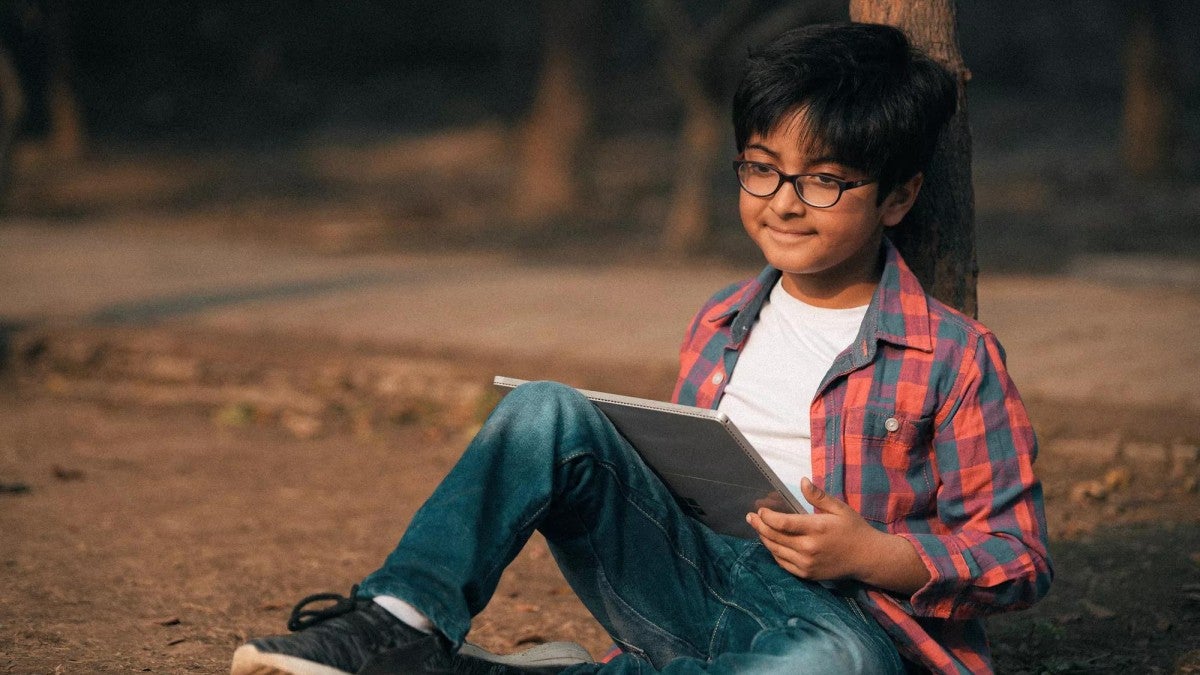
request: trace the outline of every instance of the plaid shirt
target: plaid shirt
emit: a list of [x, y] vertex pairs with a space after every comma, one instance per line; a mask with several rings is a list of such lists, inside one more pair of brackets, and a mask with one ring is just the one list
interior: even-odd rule
[[[981, 617], [991, 613], [1028, 607], [1046, 593], [1051, 581], [1041, 487], [1032, 470], [1037, 445], [1027, 413], [1006, 370], [1001, 345], [987, 328], [927, 296], [894, 247], [885, 240], [886, 265], [856, 340], [834, 360], [811, 405], [812, 481], [859, 512], [874, 528], [909, 539], [930, 573], [929, 583], [907, 598], [864, 585], [857, 595], [909, 660], [942, 673], [992, 671], [991, 656]], [[780, 272], [768, 266], [757, 278], [730, 286], [713, 296], [694, 318], [681, 351], [681, 368], [673, 399], [680, 404], [716, 408], [750, 331]]]

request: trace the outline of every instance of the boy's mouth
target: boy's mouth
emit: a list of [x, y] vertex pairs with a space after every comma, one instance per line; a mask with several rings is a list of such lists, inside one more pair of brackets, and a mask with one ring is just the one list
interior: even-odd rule
[[764, 228], [768, 230], [773, 234], [777, 236], [789, 239], [799, 239], [807, 236], [811, 236], [816, 234], [815, 230], [803, 229], [805, 230], [795, 229], [789, 229], [772, 226], [768, 224], [764, 224]]

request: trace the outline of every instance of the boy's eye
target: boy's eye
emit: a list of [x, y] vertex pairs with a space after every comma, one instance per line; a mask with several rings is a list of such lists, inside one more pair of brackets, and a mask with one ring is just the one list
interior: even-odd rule
[[828, 175], [822, 174], [816, 174], [812, 176], [815, 183], [824, 187], [832, 187], [837, 185], [838, 179]]
[[746, 165], [750, 172], [756, 175], [764, 176], [769, 175], [775, 172], [773, 168], [765, 164], [754, 162], [748, 162]]

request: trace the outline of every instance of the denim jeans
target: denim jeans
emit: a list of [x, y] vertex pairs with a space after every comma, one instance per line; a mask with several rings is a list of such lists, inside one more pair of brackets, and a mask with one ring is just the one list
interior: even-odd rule
[[413, 518], [401, 540], [380, 569], [362, 581], [359, 596], [393, 595], [420, 609], [456, 648], [464, 641], [472, 617], [487, 605], [503, 572], [536, 528], [543, 534], [560, 569], [585, 606], [625, 652], [607, 664], [574, 667], [570, 672], [900, 673], [904, 669], [896, 649], [881, 627], [848, 601], [819, 584], [798, 579], [778, 566], [760, 542], [717, 534], [683, 513], [663, 484], [592, 404], [570, 387], [541, 381], [516, 388], [500, 403], [449, 474]]

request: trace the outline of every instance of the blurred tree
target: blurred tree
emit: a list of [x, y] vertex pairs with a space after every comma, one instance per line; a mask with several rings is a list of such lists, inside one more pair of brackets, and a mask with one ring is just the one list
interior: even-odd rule
[[577, 173], [589, 138], [592, 119], [592, 102], [583, 81], [594, 33], [590, 29], [597, 10], [596, 0], [543, 0], [541, 4], [542, 30], [542, 47], [540, 73], [533, 104], [520, 132], [518, 174], [514, 193], [513, 212], [518, 221], [536, 224], [570, 216], [579, 203], [581, 191]]
[[677, 155], [671, 199], [662, 236], [662, 246], [669, 255], [680, 255], [696, 249], [705, 239], [711, 227], [712, 215], [711, 193], [717, 171], [723, 166], [721, 147], [727, 136], [728, 117], [726, 109], [737, 79], [735, 69], [743, 62], [746, 46], [761, 43], [792, 27], [805, 23], [835, 18], [842, 7], [840, 2], [787, 2], [777, 5], [749, 0], [721, 3], [715, 13], [697, 18], [695, 4], [679, 0], [644, 0], [650, 22], [663, 36], [666, 46], [660, 63], [683, 106], [683, 121], [677, 143]]
[[1169, 170], [1170, 156], [1175, 119], [1176, 95], [1171, 76], [1164, 23], [1166, 19], [1163, 3], [1158, 1], [1145, 1], [1135, 5], [1125, 47], [1124, 60], [1125, 77], [1122, 118], [1121, 155], [1125, 168], [1142, 177], [1164, 174]]
[[14, 144], [25, 114], [25, 96], [19, 75], [7, 49], [0, 45], [0, 209], [6, 204], [11, 180]]
[[974, 221], [974, 196], [971, 171], [971, 137], [968, 125], [965, 86], [971, 77], [960, 55], [955, 23], [956, 12], [953, 0], [850, 0], [851, 20], [892, 25], [905, 31], [913, 42], [957, 76], [959, 83], [958, 110], [939, 140], [938, 147], [926, 173], [923, 188], [916, 204], [902, 223], [891, 231], [890, 236], [926, 289], [939, 300], [972, 316], [977, 316], [976, 284], [978, 273], [975, 248]]
[[70, 53], [69, 17], [66, 0], [44, 0], [44, 26], [47, 66], [47, 87], [46, 92], [49, 127], [47, 139], [52, 150], [60, 157], [78, 157], [84, 149], [85, 136], [81, 113], [72, 84], [72, 61]]
[[[21, 91], [24, 115], [21, 131], [41, 136], [51, 151], [58, 157], [76, 158], [83, 150], [85, 138], [84, 125], [72, 82], [72, 66], [69, 13], [66, 0], [13, 0], [0, 4], [0, 22], [13, 69], [12, 75]], [[14, 85], [6, 85], [11, 92]]]

